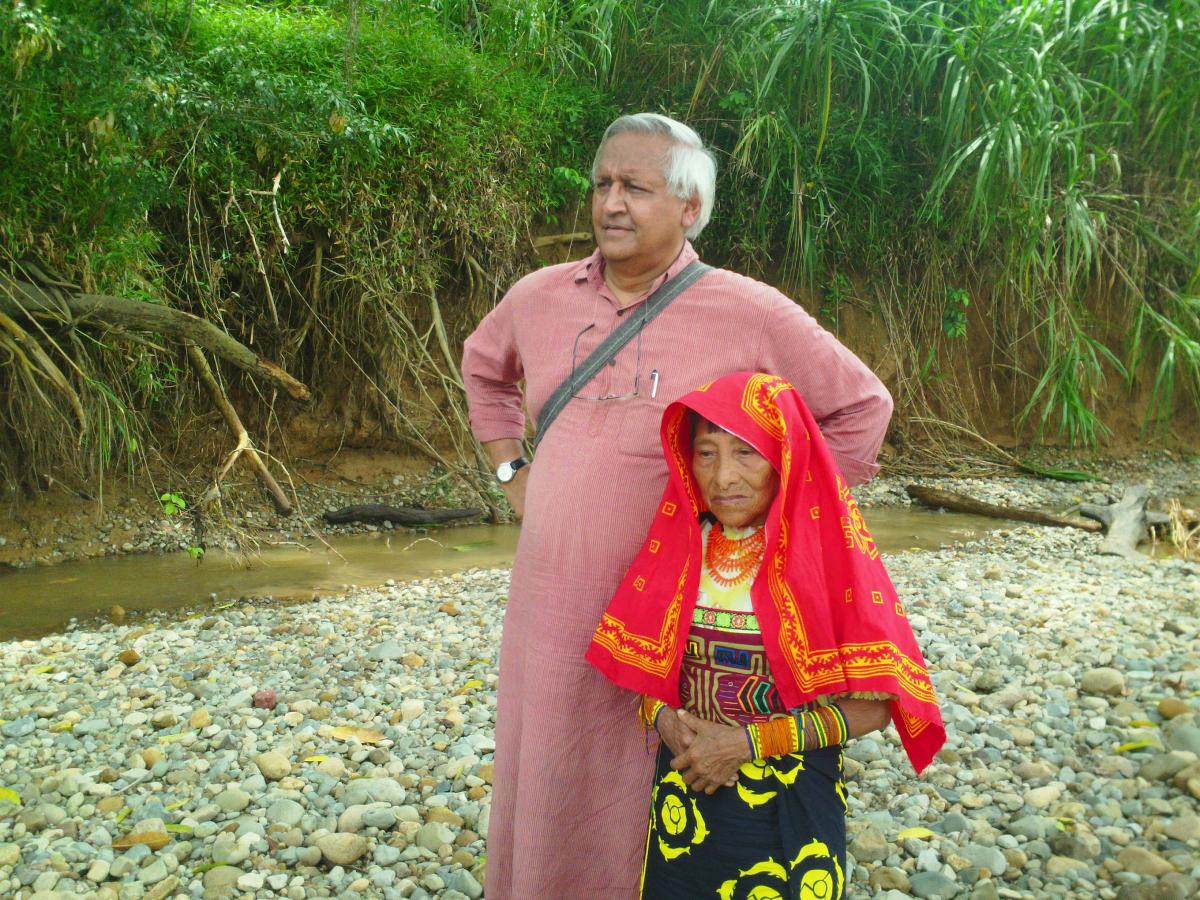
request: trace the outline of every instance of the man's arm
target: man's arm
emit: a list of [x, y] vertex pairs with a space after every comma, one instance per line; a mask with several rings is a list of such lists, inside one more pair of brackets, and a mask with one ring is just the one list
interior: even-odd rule
[[768, 313], [759, 347], [759, 365], [765, 371], [784, 377], [797, 388], [816, 419], [831, 451], [850, 485], [867, 482], [879, 469], [875, 462], [894, 408], [892, 398], [880, 379], [856, 356], [820, 325], [799, 305], [789, 301]]
[[[513, 331], [511, 303], [502, 300], [465, 341], [462, 370], [472, 432], [483, 447], [494, 468], [503, 462], [515, 459], [523, 454], [521, 440], [524, 434], [525, 416], [522, 407], [522, 393], [518, 385], [524, 373]], [[518, 518], [523, 517], [525, 489], [528, 477], [528, 467], [524, 467], [502, 488]]]

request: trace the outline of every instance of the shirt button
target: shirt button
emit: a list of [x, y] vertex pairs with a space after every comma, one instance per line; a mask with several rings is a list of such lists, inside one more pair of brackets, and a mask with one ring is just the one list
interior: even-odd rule
[[611, 366], [615, 366], [616, 362], [615, 358], [608, 360], [608, 365]]

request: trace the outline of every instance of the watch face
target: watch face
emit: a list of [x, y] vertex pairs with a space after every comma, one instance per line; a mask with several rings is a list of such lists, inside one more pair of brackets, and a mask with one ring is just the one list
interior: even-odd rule
[[506, 483], [512, 480], [515, 473], [511, 462], [504, 462], [498, 466], [496, 474], [498, 479], [501, 483]]

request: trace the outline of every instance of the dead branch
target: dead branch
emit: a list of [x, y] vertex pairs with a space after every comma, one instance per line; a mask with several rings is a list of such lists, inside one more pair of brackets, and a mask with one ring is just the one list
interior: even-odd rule
[[213, 484], [203, 499], [208, 503], [219, 494], [221, 481], [239, 458], [244, 457], [270, 496], [276, 510], [281, 515], [286, 516], [292, 513], [291, 503], [267, 468], [235, 410], [217, 381], [201, 350], [193, 345], [188, 345], [187, 353], [212, 400], [236, 438], [236, 444], [215, 476]]
[[532, 239], [532, 245], [535, 250], [550, 246], [557, 244], [589, 241], [593, 240], [593, 235], [589, 232], [573, 232], [569, 233], [542, 236]]
[[294, 400], [307, 401], [311, 396], [308, 387], [275, 364], [261, 357], [211, 322], [189, 313], [166, 306], [112, 296], [55, 291], [51, 292], [27, 282], [18, 281], [0, 272], [0, 310], [10, 315], [21, 316], [40, 314], [62, 318], [64, 305], [73, 324], [83, 324], [90, 320], [96, 320], [106, 325], [141, 331], [157, 332], [177, 342], [198, 347], [282, 389]]
[[1101, 531], [1101, 526], [1096, 522], [1074, 517], [1062, 516], [1024, 508], [993, 505], [959, 493], [912, 484], [905, 488], [910, 497], [926, 506], [996, 518], [1014, 520], [1055, 527], [1073, 527], [1092, 532]]

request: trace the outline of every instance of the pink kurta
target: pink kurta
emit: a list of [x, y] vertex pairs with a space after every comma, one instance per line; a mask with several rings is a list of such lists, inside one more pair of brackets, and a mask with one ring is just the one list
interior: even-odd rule
[[[668, 476], [659, 441], [659, 422], [665, 406], [698, 386], [736, 370], [759, 370], [781, 375], [801, 391], [846, 477], [856, 484], [870, 478], [893, 404], [884, 386], [859, 360], [790, 299], [769, 286], [725, 270], [713, 270], [679, 296], [582, 391], [580, 396], [623, 395], [638, 387], [637, 397], [603, 401], [572, 399], [543, 439], [529, 475], [523, 524], [514, 567], [501, 645], [494, 792], [488, 829], [487, 900], [562, 898], [635, 898], [646, 837], [654, 757], [634, 713], [638, 698], [615, 687], [583, 660], [599, 618], [643, 540]], [[574, 342], [579, 363], [622, 321], [623, 312], [602, 279], [603, 261], [598, 252], [587, 260], [544, 268], [520, 280], [466, 341], [463, 369], [473, 431], [479, 442], [524, 436], [520, 380], [525, 380], [525, 401], [534, 421], [546, 399], [571, 372]], [[697, 257], [688, 243], [663, 280]]]

